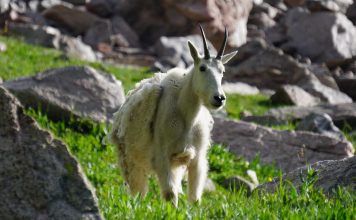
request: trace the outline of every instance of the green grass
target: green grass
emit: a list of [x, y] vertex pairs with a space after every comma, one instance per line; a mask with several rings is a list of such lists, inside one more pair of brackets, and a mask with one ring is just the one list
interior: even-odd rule
[[[230, 192], [217, 185], [218, 191], [204, 194], [201, 205], [194, 205], [188, 204], [185, 194], [180, 196], [178, 209], [173, 208], [170, 204], [164, 202], [160, 199], [158, 187], [154, 179], [150, 179], [150, 190], [146, 198], [131, 198], [127, 192], [122, 178], [117, 167], [114, 147], [106, 142], [106, 129], [105, 125], [75, 121], [66, 124], [62, 122], [52, 122], [45, 115], [29, 109], [28, 114], [35, 118], [42, 127], [53, 132], [55, 136], [67, 143], [71, 151], [78, 159], [86, 174], [95, 187], [102, 213], [108, 219], [231, 219], [316, 219], [353, 219], [356, 211], [356, 193], [341, 189], [331, 196], [327, 196], [322, 192], [315, 189], [308, 182], [301, 192], [287, 191], [283, 186], [275, 193], [254, 193], [249, 197], [245, 191]], [[271, 166], [261, 166], [257, 159], [249, 163], [241, 158], [237, 158], [221, 146], [216, 145], [211, 148], [209, 153], [210, 171], [209, 176], [217, 183], [221, 182], [225, 177], [236, 175], [244, 176], [247, 169], [255, 170], [261, 182], [266, 182], [272, 177], [280, 175], [278, 171]]]
[[[115, 148], [105, 140], [108, 128], [104, 125], [86, 121], [55, 122], [48, 119], [46, 115], [30, 109], [26, 112], [37, 120], [40, 126], [50, 131], [58, 138], [64, 141], [68, 146], [71, 152], [78, 160], [89, 179], [94, 186], [98, 197], [101, 211], [107, 219], [261, 219], [355, 219], [356, 207], [356, 193], [345, 189], [340, 189], [330, 196], [314, 188], [312, 182], [306, 182], [300, 192], [295, 190], [287, 191], [285, 187], [280, 187], [276, 193], [266, 193], [260, 194], [254, 193], [250, 196], [243, 190], [232, 192], [224, 189], [218, 185], [226, 178], [237, 174], [246, 177], [246, 170], [251, 169], [255, 171], [261, 183], [268, 181], [273, 177], [281, 175], [280, 171], [271, 166], [264, 166], [260, 164], [257, 156], [255, 160], [249, 162], [230, 153], [223, 147], [219, 145], [214, 145], [209, 152], [210, 171], [209, 176], [217, 185], [217, 191], [205, 194], [200, 205], [196, 204], [188, 204], [185, 194], [180, 196], [178, 210], [160, 199], [159, 190], [155, 179], [150, 179], [149, 194], [144, 198], [133, 198], [128, 195], [117, 165]], [[0, 41], [6, 42], [8, 48], [7, 52], [0, 54], [0, 77], [6, 80], [34, 74], [50, 68], [85, 64], [115, 75], [118, 79], [122, 80], [126, 91], [141, 79], [152, 75], [145, 69], [132, 69], [103, 64], [63, 59], [63, 55], [58, 51], [27, 45], [18, 40], [0, 37]], [[261, 114], [271, 107], [267, 97], [261, 96], [228, 96], [227, 110], [231, 117], [238, 118], [241, 110], [247, 110], [255, 114]], [[351, 137], [355, 140], [356, 136]]]
[[73, 65], [88, 65], [104, 72], [113, 74], [118, 79], [122, 81], [125, 91], [133, 87], [136, 82], [146, 77], [150, 77], [153, 73], [150, 73], [148, 68], [137, 68], [119, 67], [112, 65], [95, 62], [88, 62], [80, 60], [70, 59], [66, 58], [60, 51], [27, 44], [17, 39], [0, 36], [0, 41], [4, 42], [7, 46], [7, 50], [4, 52], [0, 52], [0, 76], [5, 80], [9, 80], [25, 76], [33, 75], [48, 69], [68, 66]]

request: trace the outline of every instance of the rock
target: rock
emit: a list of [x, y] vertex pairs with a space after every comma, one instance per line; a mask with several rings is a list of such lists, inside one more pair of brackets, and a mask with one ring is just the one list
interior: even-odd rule
[[241, 121], [235, 121], [218, 118], [215, 118], [212, 138], [214, 143], [220, 143], [228, 147], [231, 152], [248, 160], [253, 160], [258, 154], [262, 164], [274, 164], [285, 172], [291, 171], [297, 167], [316, 162], [321, 160], [338, 159], [353, 156], [354, 150], [352, 144], [346, 141], [341, 141], [327, 136], [309, 132], [297, 131], [280, 131]]
[[284, 2], [288, 5], [292, 7], [301, 6], [305, 3], [306, 0], [284, 0]]
[[226, 26], [230, 34], [228, 41], [228, 46], [233, 47], [239, 46], [246, 42], [247, 31], [246, 26], [248, 16], [253, 4], [250, 0], [213, 1], [198, 0], [194, 1], [182, 0], [184, 1], [165, 0], [161, 1], [157, 0], [149, 1], [132, 0], [130, 1], [120, 1], [117, 7], [120, 13], [128, 22], [140, 37], [145, 44], [150, 45], [157, 41], [162, 36], [184, 36], [199, 33], [196, 23], [201, 23], [206, 31], [207, 36], [216, 48], [219, 48], [224, 34], [224, 27]]
[[270, 27], [272, 27], [277, 24], [276, 23], [269, 15], [263, 12], [261, 13], [260, 13], [249, 16], [248, 23], [249, 24], [255, 25], [259, 28], [257, 29], [266, 29]]
[[249, 181], [242, 177], [238, 176], [234, 176], [226, 179], [222, 182], [222, 186], [227, 189], [233, 191], [237, 192], [241, 189], [246, 189], [248, 194], [252, 194], [250, 193], [258, 186], [253, 183]]
[[204, 186], [204, 191], [207, 192], [215, 192], [216, 190], [216, 188], [214, 182], [209, 178], [207, 178], [207, 179]]
[[7, 48], [6, 44], [2, 42], [0, 42], [0, 52], [5, 52]]
[[278, 89], [275, 94], [270, 97], [272, 102], [272, 103], [279, 104], [293, 105], [300, 106], [310, 106], [318, 104], [320, 101], [307, 92], [301, 88], [297, 86], [291, 85], [285, 85]]
[[0, 84], [3, 83], [3, 80], [0, 76]]
[[25, 114], [23, 108], [15, 98], [4, 88], [0, 87], [0, 126], [0, 191], [1, 195], [0, 206], [1, 219], [103, 219], [99, 211], [97, 200], [93, 190], [78, 163], [75, 159], [69, 152], [66, 145], [61, 141], [55, 138], [48, 132], [41, 129], [33, 119]]
[[94, 23], [91, 28], [89, 28], [84, 37], [84, 42], [90, 45], [94, 48], [98, 48], [99, 43], [106, 43], [115, 47], [140, 47], [140, 43], [137, 35], [129, 26], [122, 17], [116, 16], [108, 20], [99, 20]]
[[266, 42], [263, 39], [259, 38], [255, 38], [238, 48], [238, 53], [231, 59], [227, 65], [232, 66], [236, 65], [246, 60], [251, 57], [264, 51], [268, 47]]
[[[314, 74], [310, 72], [306, 65], [300, 63], [292, 57], [283, 53], [281, 50], [271, 46], [264, 47], [263, 41], [255, 41], [248, 46], [247, 45], [241, 59], [239, 55], [232, 62], [232, 66], [226, 66], [226, 73], [223, 80], [230, 82], [238, 81], [247, 83], [251, 85], [256, 86], [260, 89], [268, 89], [277, 90], [283, 85], [297, 85], [315, 97], [319, 98], [324, 102], [333, 104], [340, 103], [347, 103], [352, 102], [352, 99], [337, 89], [334, 89], [322, 84]], [[252, 51], [247, 48], [254, 48], [258, 48], [254, 55]]]
[[[188, 46], [188, 40], [192, 42], [196, 46], [200, 53], [200, 54], [204, 54], [203, 49], [203, 44], [201, 36], [197, 35], [191, 35], [184, 37], [167, 37], [163, 36], [155, 43], [154, 47], [158, 60], [159, 64], [155, 66], [160, 67], [160, 70], [164, 72], [169, 69], [173, 67], [177, 67], [186, 68], [193, 64], [193, 60], [190, 54]], [[217, 52], [208, 40], [208, 45], [211, 56], [216, 56]]]
[[352, 21], [352, 22], [355, 26], [356, 22], [356, 2], [354, 1], [352, 5], [347, 9], [346, 15], [349, 20]]
[[9, 24], [8, 22], [8, 33], [12, 36], [23, 38], [27, 43], [44, 46], [46, 47], [57, 48], [59, 47], [59, 40], [61, 35], [59, 30], [52, 27], [44, 26], [33, 25], [27, 24], [14, 23], [10, 22]]
[[[356, 156], [339, 160], [330, 160], [320, 161], [313, 164], [309, 167], [302, 167], [292, 171], [282, 176], [282, 181], [287, 181], [291, 182], [296, 189], [300, 190], [303, 184], [303, 180], [307, 180], [311, 178], [315, 180], [314, 186], [323, 189], [324, 192], [331, 193], [336, 191], [338, 187], [347, 187], [353, 190], [356, 190]], [[280, 179], [279, 177], [270, 182], [262, 185], [257, 189], [269, 192], [275, 192], [280, 185]], [[310, 169], [314, 171], [312, 175], [310, 173]]]
[[312, 78], [303, 80], [298, 83], [303, 89], [311, 94], [316, 97], [320, 98], [320, 100], [326, 103], [332, 104], [336, 104], [351, 103], [352, 99], [344, 93], [324, 85], [315, 77]]
[[280, 50], [276, 48], [271, 47], [267, 47], [266, 49], [261, 50], [256, 54], [239, 63], [238, 65], [230, 66], [226, 66], [226, 72], [224, 78], [224, 80], [231, 82], [235, 81], [244, 82], [254, 86], [256, 86], [260, 89], [265, 88], [274, 90], [278, 89], [281, 85], [286, 84], [298, 84], [302, 80], [312, 77], [312, 74], [304, 67], [291, 57], [285, 54]]
[[306, 66], [310, 72], [311, 72], [318, 78], [321, 83], [329, 87], [334, 89], [339, 90], [339, 88], [333, 76], [325, 64], [309, 64], [311, 65], [306, 65]]
[[344, 15], [339, 13], [325, 12], [310, 13], [306, 11], [302, 11], [298, 8], [291, 10], [286, 14], [286, 23], [288, 42], [283, 45], [283, 48], [289, 48], [289, 50], [294, 50], [303, 56], [308, 57], [315, 62], [336, 62], [334, 61], [350, 58], [356, 55], [356, 28]]
[[34, 76], [22, 78], [11, 81], [5, 81], [4, 86], [16, 95], [25, 106], [35, 108], [41, 108], [46, 111], [48, 116], [54, 120], [68, 120], [72, 117], [80, 117], [89, 118], [95, 121], [104, 122], [111, 119], [113, 115], [124, 101], [124, 92], [120, 81], [116, 80], [112, 75], [101, 73], [89, 67], [72, 66], [64, 68], [53, 69], [40, 73]]
[[86, 6], [87, 10], [101, 17], [109, 17], [114, 13], [117, 8], [117, 5], [118, 1], [114, 0], [88, 0], [86, 4]]
[[331, 118], [328, 114], [322, 113], [324, 114], [312, 113], [301, 120], [301, 121], [296, 128], [296, 130], [307, 131], [309, 131], [321, 134], [337, 139], [338, 139], [343, 141], [347, 139], [345, 137], [338, 127], [335, 126]]
[[94, 52], [91, 47], [83, 43], [80, 38], [76, 38], [67, 36], [63, 36], [60, 38], [59, 45], [59, 49], [60, 49], [65, 52], [66, 55], [71, 58], [79, 59], [88, 61], [92, 62], [96, 61], [96, 56]]
[[250, 115], [243, 115], [245, 116], [241, 116], [241, 120], [247, 122], [249, 122], [265, 126], [270, 126], [268, 127], [275, 126], [279, 126], [288, 125], [288, 120], [286, 119], [280, 119], [274, 116], [266, 115], [262, 116]]
[[66, 6], [62, 5], [56, 5], [50, 8], [49, 8], [42, 13], [45, 18], [53, 21], [57, 23], [58, 26], [65, 28], [70, 31], [74, 33], [76, 35], [80, 35], [85, 33], [88, 29], [92, 27], [94, 23], [100, 19], [96, 16], [92, 14], [85, 11], [79, 10], [74, 8], [70, 8]]
[[356, 101], [356, 89], [355, 91], [356, 85], [356, 76], [352, 76], [354, 77], [341, 77], [337, 79], [337, 83], [341, 91], [345, 93], [349, 96], [355, 101]]
[[262, 4], [254, 4], [252, 9], [250, 13], [250, 14], [254, 14], [265, 13], [271, 18], [273, 19], [282, 12], [278, 9], [265, 2], [260, 3]]
[[256, 95], [260, 93], [259, 89], [257, 87], [253, 86], [251, 86], [248, 84], [240, 82], [228, 83], [230, 82], [224, 82], [222, 85], [223, 91], [227, 94], [231, 94], [250, 95]]
[[63, 0], [61, 1], [67, 2], [74, 5], [80, 6], [81, 5], [85, 5], [86, 4], [86, 0]]
[[263, 117], [273, 117], [279, 120], [299, 120], [304, 118], [312, 113], [324, 114], [323, 113], [329, 114], [333, 121], [338, 127], [342, 127], [346, 124], [351, 127], [356, 128], [356, 103], [349, 103], [347, 104], [340, 104], [336, 105], [324, 104], [316, 106], [310, 107], [285, 107], [272, 109], [267, 112]]
[[305, 6], [311, 11], [313, 12], [318, 11], [329, 11], [345, 13], [350, 5], [353, 4], [353, 0], [306, 0], [305, 2]]

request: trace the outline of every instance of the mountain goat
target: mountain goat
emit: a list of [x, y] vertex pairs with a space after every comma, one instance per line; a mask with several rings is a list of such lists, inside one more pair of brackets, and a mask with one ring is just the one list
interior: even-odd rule
[[178, 205], [178, 194], [181, 190], [181, 182], [186, 170], [188, 174], [188, 198], [190, 202], [196, 202], [200, 200], [208, 172], [207, 152], [210, 142], [210, 136], [213, 120], [209, 110], [216, 110], [223, 106], [226, 98], [222, 89], [221, 84], [224, 71], [224, 64], [230, 60], [237, 52], [233, 52], [223, 56], [228, 34], [226, 30], [223, 43], [215, 59], [210, 56], [204, 32], [200, 25], [204, 48], [204, 56], [202, 57], [194, 45], [188, 40], [189, 51], [195, 63], [189, 70], [174, 68], [165, 73], [158, 73], [152, 78], [143, 80], [132, 90], [128, 93], [126, 101], [116, 113], [112, 129], [109, 135], [111, 142], [117, 145], [119, 161], [123, 176], [129, 187], [130, 193], [134, 195], [139, 194], [144, 196], [148, 189], [147, 182], [149, 174], [157, 174], [162, 196], [165, 200], [170, 201], [176, 206]]

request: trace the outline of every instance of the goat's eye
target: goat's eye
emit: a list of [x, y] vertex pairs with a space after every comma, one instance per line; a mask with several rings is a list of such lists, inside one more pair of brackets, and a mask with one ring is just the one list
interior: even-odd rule
[[203, 64], [202, 66], [199, 67], [201, 68], [199, 68], [201, 72], [205, 72], [206, 68]]

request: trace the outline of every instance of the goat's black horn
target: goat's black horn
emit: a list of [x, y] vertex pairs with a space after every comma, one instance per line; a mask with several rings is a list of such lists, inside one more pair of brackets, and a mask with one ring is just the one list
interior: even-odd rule
[[225, 34], [223, 42], [221, 47], [216, 57], [216, 59], [221, 60], [224, 53], [224, 52], [226, 45], [228, 36], [228, 32], [225, 26]]
[[204, 48], [204, 57], [205, 59], [209, 59], [210, 57], [210, 55], [207, 43], [205, 34], [203, 29], [201, 25], [199, 23], [199, 25], [201, 32], [203, 40]]

